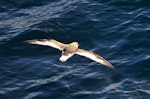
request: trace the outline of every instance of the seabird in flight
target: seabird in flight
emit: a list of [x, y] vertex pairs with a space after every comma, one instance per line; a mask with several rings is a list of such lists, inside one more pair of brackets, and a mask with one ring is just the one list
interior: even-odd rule
[[24, 41], [30, 44], [35, 44], [39, 45], [48, 46], [58, 49], [61, 51], [62, 51], [62, 56], [58, 59], [62, 62], [65, 62], [66, 61], [75, 54], [82, 56], [83, 56], [97, 62], [102, 64], [110, 68], [114, 69], [114, 66], [111, 64], [109, 62], [99, 55], [94, 53], [94, 52], [89, 51], [78, 48], [79, 47], [79, 43], [77, 42], [73, 42], [68, 44], [64, 44], [60, 42], [53, 39], [47, 40], [49, 39], [37, 39], [33, 40], [30, 40]]

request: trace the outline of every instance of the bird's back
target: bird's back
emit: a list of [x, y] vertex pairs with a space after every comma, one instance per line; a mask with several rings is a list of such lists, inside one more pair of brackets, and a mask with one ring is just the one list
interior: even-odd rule
[[69, 44], [65, 47], [65, 51], [67, 51], [71, 53], [75, 52], [78, 48], [78, 46], [79, 46], [77, 42], [74, 42]]

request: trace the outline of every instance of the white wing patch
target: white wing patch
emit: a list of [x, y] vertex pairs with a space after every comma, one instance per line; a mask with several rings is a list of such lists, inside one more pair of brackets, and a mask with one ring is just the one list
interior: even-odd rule
[[59, 45], [52, 41], [53, 40], [47, 40], [44, 39], [40, 40], [30, 40], [24, 41], [30, 44], [34, 44], [46, 46], [49, 46], [57, 49], [62, 50], [62, 47], [60, 47], [64, 45]]
[[83, 56], [92, 60], [100, 63], [111, 68], [114, 68], [113, 65], [112, 65], [102, 57], [92, 52], [80, 49], [79, 49], [74, 53], [82, 56]]
[[67, 55], [62, 55], [59, 59], [61, 62], [65, 62], [66, 61], [75, 54], [69, 54]]
[[83, 52], [76, 52], [76, 54], [83, 56], [84, 56], [91, 59], [92, 60], [93, 60], [102, 64], [104, 64], [103, 60], [96, 58], [95, 55], [89, 53]]

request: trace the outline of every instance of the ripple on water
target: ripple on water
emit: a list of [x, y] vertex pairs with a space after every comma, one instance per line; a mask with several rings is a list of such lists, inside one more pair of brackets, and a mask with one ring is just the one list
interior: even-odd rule
[[[110, 1], [106, 0], [97, 1], [93, 0], [76, 0], [72, 1], [64, 0], [59, 0], [51, 1], [45, 0], [36, 2], [32, 0], [28, 1], [1, 1], [0, 12], [0, 64], [0, 83], [0, 98], [5, 99], [13, 98], [22, 99], [40, 98], [44, 99], [46, 98], [59, 99], [74, 99], [78, 98], [85, 99], [100, 99], [98, 98], [106, 99], [127, 98], [142, 99], [147, 99], [150, 97], [149, 70], [149, 61], [150, 57], [149, 42], [150, 35], [149, 34], [150, 27], [149, 23], [150, 13], [149, 6], [146, 0], [138, 0], [134, 1], [124, 0], [123, 1], [115, 0]], [[74, 41], [78, 41], [81, 48], [96, 52], [96, 53], [101, 55], [113, 64], [116, 69], [112, 70], [95, 62], [89, 60], [76, 55], [64, 63], [59, 62], [59, 58], [61, 54], [59, 51], [48, 47], [24, 44], [22, 42], [28, 39], [37, 39], [40, 38], [51, 38], [67, 43]]]

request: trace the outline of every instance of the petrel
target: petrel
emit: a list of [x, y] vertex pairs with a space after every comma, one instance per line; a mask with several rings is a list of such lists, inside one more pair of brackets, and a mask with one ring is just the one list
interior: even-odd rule
[[35, 39], [33, 40], [29, 40], [25, 41], [26, 43], [33, 44], [41, 45], [45, 46], [49, 46], [57, 49], [61, 51], [62, 51], [62, 56], [58, 59], [62, 62], [65, 62], [66, 61], [70, 58], [75, 54], [82, 56], [83, 56], [97, 62], [102, 64], [110, 68], [114, 69], [114, 66], [111, 64], [109, 62], [99, 55], [93, 52], [78, 48], [79, 47], [79, 43], [78, 42], [74, 42], [67, 44], [62, 43], [53, 39]]

